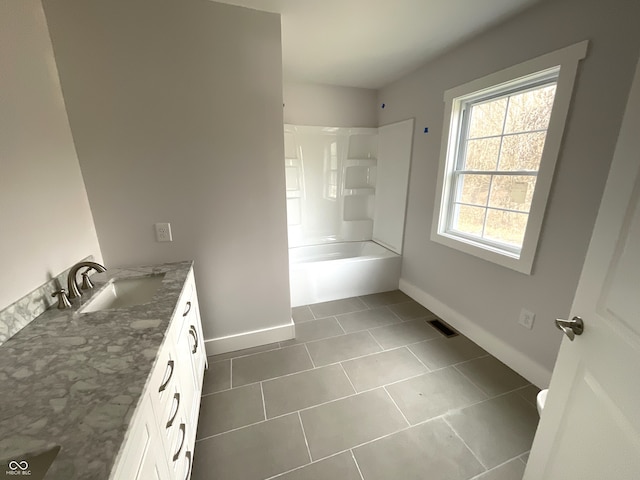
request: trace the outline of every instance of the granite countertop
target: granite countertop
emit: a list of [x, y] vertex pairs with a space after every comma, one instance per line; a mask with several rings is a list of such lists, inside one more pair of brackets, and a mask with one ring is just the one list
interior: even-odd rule
[[[22, 460], [21, 456], [59, 445], [61, 449], [45, 479], [108, 479], [133, 414], [140, 401], [193, 262], [182, 262], [150, 266], [111, 270], [91, 276], [96, 286], [74, 309], [60, 310], [54, 307], [47, 310], [0, 347], [0, 460]], [[148, 304], [90, 313], [78, 313], [78, 309], [89, 301], [109, 279], [137, 277], [165, 273], [163, 281], [152, 302]], [[6, 463], [0, 469], [1, 474], [7, 467]]]

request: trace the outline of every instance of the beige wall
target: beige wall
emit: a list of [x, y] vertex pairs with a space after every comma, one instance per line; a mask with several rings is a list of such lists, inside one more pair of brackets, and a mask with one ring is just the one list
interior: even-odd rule
[[[378, 111], [380, 125], [415, 115], [418, 132], [429, 126], [429, 133], [414, 136], [413, 153], [402, 278], [442, 311], [447, 312], [452, 323], [464, 325], [467, 319], [481, 344], [522, 372], [544, 383], [553, 367], [562, 336], [552, 323], [554, 319], [568, 314], [584, 259], [613, 152], [640, 44], [640, 3], [621, 0], [611, 2], [558, 0], [542, 3], [479, 36], [378, 92], [378, 103], [386, 102], [386, 108]], [[532, 275], [527, 276], [429, 241], [443, 122], [443, 94], [445, 90], [537, 56], [585, 39], [590, 41], [589, 51], [579, 70], [573, 101], [549, 201]], [[522, 306], [536, 313], [535, 326], [531, 332], [516, 323]]]
[[0, 310], [11, 304], [89, 254], [101, 261], [100, 250], [70, 130], [44, 14], [39, 0], [5, 0], [0, 3], [0, 223], [0, 263], [2, 270], [0, 285]]
[[336, 86], [320, 84], [287, 82], [283, 85], [284, 103], [284, 122], [289, 124], [319, 126], [354, 127], [377, 127], [377, 107], [376, 90], [361, 88]]
[[[104, 256], [108, 267], [194, 259], [205, 335], [208, 339], [290, 323], [282, 125], [282, 98], [280, 18], [274, 14], [198, 0], [138, 0], [44, 0], [44, 4], [71, 124]], [[153, 223], [170, 221], [174, 239], [172, 243], [155, 242]]]

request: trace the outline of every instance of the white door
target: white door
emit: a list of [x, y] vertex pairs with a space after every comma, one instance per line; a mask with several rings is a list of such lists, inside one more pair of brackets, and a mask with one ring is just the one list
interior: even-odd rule
[[640, 167], [640, 63], [635, 76], [609, 176], [591, 241], [570, 315], [584, 319], [584, 333], [571, 341], [565, 335], [553, 374], [546, 405], [535, 438], [523, 480], [628, 480], [640, 478]]

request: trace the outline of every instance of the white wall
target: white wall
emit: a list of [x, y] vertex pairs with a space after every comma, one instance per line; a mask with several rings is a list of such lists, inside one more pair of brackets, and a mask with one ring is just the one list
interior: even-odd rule
[[[198, 0], [138, 0], [44, 0], [45, 7], [74, 138], [107, 267], [194, 259], [205, 337], [209, 339], [290, 323], [282, 127], [282, 98], [280, 18], [274, 14]], [[170, 221], [174, 239], [173, 243], [155, 243], [153, 223]]]
[[[558, 0], [542, 3], [479, 36], [396, 82], [380, 90], [377, 103], [386, 103], [386, 108], [378, 111], [380, 124], [415, 116], [417, 131], [414, 142], [402, 277], [404, 288], [446, 316], [453, 324], [462, 326], [484, 346], [538, 383], [546, 382], [553, 367], [562, 336], [553, 324], [554, 318], [568, 315], [590, 237], [614, 148], [640, 44], [640, 32], [637, 21], [640, 16], [640, 3], [621, 0], [610, 2]], [[585, 39], [591, 41], [588, 55], [581, 65], [532, 275], [527, 276], [431, 242], [429, 236], [432, 219], [443, 118], [443, 94], [445, 90], [534, 57]], [[516, 323], [522, 306], [537, 314], [533, 331], [526, 330]], [[420, 133], [429, 126], [429, 134]]]
[[0, 263], [2, 270], [0, 285], [0, 311], [88, 255], [93, 255], [100, 262], [101, 254], [70, 130], [44, 14], [39, 0], [5, 0], [0, 3], [0, 136], [0, 222], [2, 233], [0, 237]]
[[321, 84], [286, 82], [283, 87], [284, 101], [284, 120], [286, 124], [321, 126], [350, 127], [378, 127], [376, 90], [361, 88], [336, 86]]

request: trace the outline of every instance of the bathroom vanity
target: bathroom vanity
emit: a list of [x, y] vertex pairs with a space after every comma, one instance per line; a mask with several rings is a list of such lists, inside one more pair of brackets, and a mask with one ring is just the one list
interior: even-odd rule
[[[20, 462], [27, 461], [37, 453], [61, 446], [45, 479], [186, 479], [190, 478], [202, 386], [206, 360], [192, 261], [154, 266], [113, 270], [93, 276], [97, 287], [89, 294], [83, 296], [80, 305], [68, 310], [49, 309], [24, 328], [0, 347], [0, 458]], [[130, 288], [133, 296], [126, 302], [109, 301], [109, 289]]]

